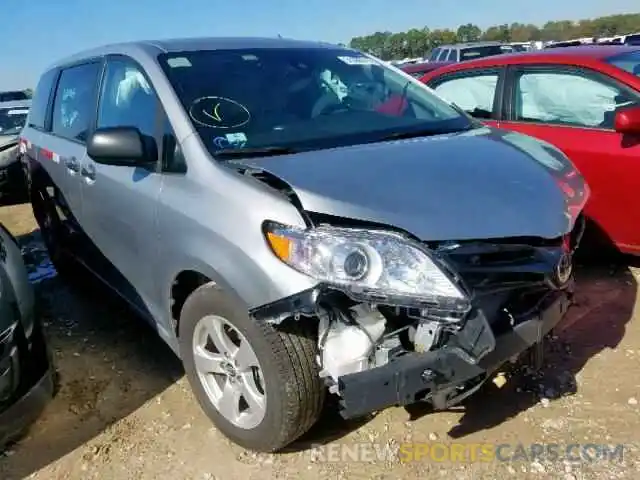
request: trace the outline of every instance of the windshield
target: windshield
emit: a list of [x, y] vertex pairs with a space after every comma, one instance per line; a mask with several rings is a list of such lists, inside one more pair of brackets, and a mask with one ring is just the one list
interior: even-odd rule
[[606, 62], [630, 73], [640, 77], [640, 50], [636, 51], [628, 52], [609, 57], [605, 59]]
[[348, 49], [316, 48], [271, 48], [267, 49], [195, 51], [159, 55], [160, 63], [203, 142], [214, 155], [217, 150], [235, 148], [285, 147], [293, 149], [319, 149], [381, 140], [391, 134], [415, 131], [441, 133], [469, 129], [474, 122], [454, 107], [433, 94], [430, 89], [398, 72], [382, 62]]
[[504, 53], [503, 46], [499, 45], [493, 45], [489, 46], [482, 46], [467, 48], [461, 50], [461, 60], [468, 60], [487, 57]]
[[17, 107], [13, 108], [0, 108], [0, 135], [17, 135], [25, 125], [28, 112], [28, 109], [23, 107]]

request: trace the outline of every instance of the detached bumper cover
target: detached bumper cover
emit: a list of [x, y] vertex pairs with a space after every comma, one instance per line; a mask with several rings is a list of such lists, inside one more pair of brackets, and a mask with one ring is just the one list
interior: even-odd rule
[[[346, 375], [339, 379], [339, 389], [341, 397], [341, 415], [345, 418], [353, 418], [393, 406], [407, 405], [453, 391], [460, 393], [474, 381], [479, 385], [493, 372], [511, 358], [536, 344], [560, 322], [570, 305], [570, 300], [566, 291], [556, 291], [549, 294], [540, 305], [537, 311], [522, 319], [509, 331], [496, 338], [485, 316], [479, 311], [465, 323], [464, 327], [443, 348], [422, 354], [413, 353], [405, 355], [383, 366], [362, 372]], [[447, 408], [447, 400], [439, 402], [438, 408]]]

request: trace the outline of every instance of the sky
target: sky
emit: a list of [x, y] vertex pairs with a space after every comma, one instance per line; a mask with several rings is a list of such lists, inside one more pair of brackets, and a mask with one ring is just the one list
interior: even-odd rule
[[483, 28], [497, 24], [519, 22], [541, 25], [550, 20], [591, 18], [609, 14], [638, 12], [638, 0], [532, 0], [216, 0], [23, 0], [18, 2], [10, 2], [2, 8], [2, 26], [0, 37], [0, 90], [33, 88], [39, 76], [47, 66], [64, 56], [99, 45], [121, 41], [201, 36], [273, 36], [347, 43], [352, 37], [380, 31], [402, 31], [412, 28], [457, 28], [460, 24], [473, 23]]

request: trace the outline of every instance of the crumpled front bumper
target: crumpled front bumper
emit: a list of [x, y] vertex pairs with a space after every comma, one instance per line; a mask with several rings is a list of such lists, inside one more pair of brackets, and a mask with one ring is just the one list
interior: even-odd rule
[[424, 353], [409, 353], [378, 368], [339, 377], [339, 391], [341, 398], [341, 415], [347, 419], [357, 417], [393, 406], [402, 406], [425, 400], [431, 400], [436, 408], [446, 408], [472, 393], [497, 369], [509, 360], [537, 344], [561, 321], [570, 306], [570, 294], [568, 290], [557, 290], [549, 293], [540, 303], [537, 309], [518, 321], [511, 330], [496, 337], [493, 333], [488, 320], [481, 311], [476, 311], [474, 316], [468, 319], [462, 329], [444, 346], [437, 350]]

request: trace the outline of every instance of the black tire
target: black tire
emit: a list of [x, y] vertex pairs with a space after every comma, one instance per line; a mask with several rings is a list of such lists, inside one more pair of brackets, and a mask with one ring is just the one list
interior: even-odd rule
[[34, 216], [39, 226], [42, 239], [47, 249], [49, 257], [58, 274], [66, 280], [75, 282], [80, 274], [80, 267], [65, 250], [66, 238], [61, 222], [52, 200], [46, 190], [47, 189], [35, 187], [30, 191], [30, 198]]
[[[315, 358], [317, 353], [316, 330], [303, 320], [288, 322], [286, 327], [276, 329], [270, 325], [257, 322], [251, 318], [243, 307], [213, 284], [206, 284], [195, 290], [186, 301], [181, 313], [179, 327], [179, 346], [184, 367], [192, 389], [201, 407], [219, 430], [233, 442], [247, 449], [262, 452], [275, 452], [289, 445], [305, 433], [314, 425], [321, 413], [326, 393], [321, 379]], [[253, 349], [263, 369], [264, 387], [267, 398], [266, 414], [262, 422], [252, 429], [242, 429], [235, 426], [219, 413], [210, 401], [199, 379], [195, 368], [192, 344], [193, 335], [197, 324], [203, 317], [212, 314], [223, 317], [242, 333]]]

